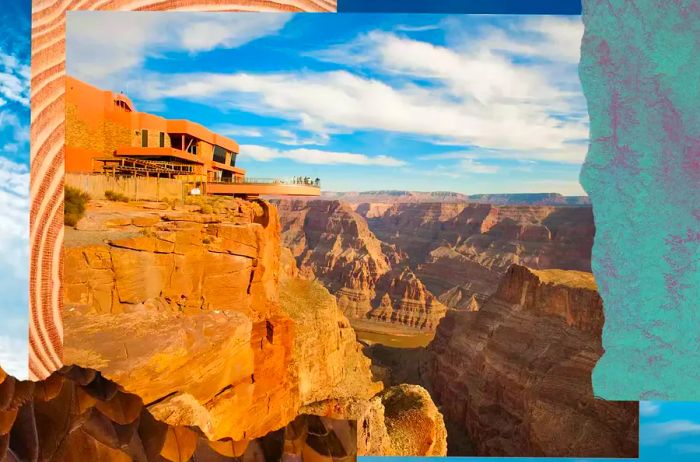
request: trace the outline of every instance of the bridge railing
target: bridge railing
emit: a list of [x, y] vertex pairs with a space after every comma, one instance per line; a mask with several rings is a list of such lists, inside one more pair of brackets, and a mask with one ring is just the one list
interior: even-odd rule
[[215, 183], [238, 184], [274, 184], [293, 185], [306, 186], [320, 188], [321, 184], [320, 179], [313, 179], [306, 177], [278, 178], [247, 177], [243, 178], [239, 178], [221, 179], [209, 182]]

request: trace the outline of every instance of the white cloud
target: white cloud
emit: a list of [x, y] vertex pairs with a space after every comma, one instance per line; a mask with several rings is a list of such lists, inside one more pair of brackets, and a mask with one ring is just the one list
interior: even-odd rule
[[24, 123], [20, 119], [15, 112], [12, 112], [8, 109], [2, 108], [0, 111], [0, 144], [0, 155], [19, 152], [21, 150], [28, 150], [29, 132], [29, 127]]
[[29, 172], [27, 166], [13, 162], [0, 156], [0, 201], [3, 205], [3, 212], [0, 216], [0, 269], [0, 293], [4, 293], [4, 303], [2, 309], [2, 321], [0, 325], [0, 367], [19, 378], [27, 378], [27, 332], [28, 308], [27, 303], [28, 287], [29, 245], [28, 241], [29, 229]]
[[297, 122], [305, 130], [324, 135], [350, 130], [381, 130], [413, 134], [453, 144], [468, 144], [487, 148], [514, 151], [516, 157], [556, 160], [577, 163], [583, 160], [585, 148], [574, 144], [568, 150], [564, 146], [569, 142], [587, 137], [587, 126], [582, 123], [565, 123], [525, 104], [494, 104], [489, 107], [463, 100], [455, 101], [453, 97], [413, 85], [393, 86], [383, 81], [359, 76], [346, 71], [262, 74], [183, 74], [150, 76], [138, 91], [140, 97], [147, 99], [178, 98], [233, 106], [264, 115], [280, 117]]
[[29, 68], [26, 64], [18, 62], [17, 58], [0, 50], [0, 94], [2, 102], [13, 101], [27, 107], [29, 106]]
[[647, 445], [660, 445], [674, 439], [690, 436], [695, 436], [700, 435], [700, 423], [687, 420], [675, 420], [665, 422], [645, 424], [640, 426], [640, 443]]
[[219, 124], [211, 127], [214, 132], [219, 133], [223, 135], [233, 137], [234, 139], [238, 137], [252, 137], [256, 138], [264, 136], [262, 130], [258, 127], [227, 124]]
[[[398, 25], [393, 32], [377, 30], [363, 34], [355, 40], [325, 50], [297, 53], [333, 63], [328, 71], [314, 71], [307, 68], [261, 73], [182, 72], [165, 74], [138, 72], [129, 91], [140, 100], [156, 102], [170, 97], [241, 110], [285, 120], [285, 128], [275, 134], [277, 143], [297, 146], [328, 144], [332, 135], [375, 130], [405, 134], [436, 144], [475, 147], [483, 154], [486, 149], [491, 156], [517, 160], [530, 159], [579, 164], [585, 159], [588, 130], [587, 113], [576, 70], [582, 30], [581, 20], [558, 17], [531, 17], [504, 21], [505, 25], [474, 28], [441, 24], [416, 28]], [[107, 21], [87, 21], [89, 12], [78, 27], [84, 40], [69, 42], [69, 72], [72, 67], [73, 47], [82, 48], [75, 65], [83, 72], [112, 73], [120, 61], [133, 68], [145, 55], [163, 50], [199, 51], [221, 46], [230, 47], [276, 32], [290, 19], [288, 15], [269, 23], [271, 15], [245, 15], [246, 20], [263, 21], [254, 26], [233, 24], [228, 15], [182, 15], [178, 25], [170, 25], [165, 35], [159, 22], [126, 25], [137, 31], [123, 49], [115, 44], [116, 54], [93, 56], [91, 40], [105, 41], [105, 27], [115, 35], [126, 22], [111, 12]], [[443, 46], [411, 38], [411, 33], [445, 27], [448, 39]], [[71, 41], [75, 23], [68, 24]], [[127, 80], [118, 84], [130, 88]]]
[[485, 174], [492, 174], [496, 173], [501, 169], [495, 165], [486, 165], [479, 162], [473, 159], [465, 158], [457, 162], [457, 167], [462, 171], [466, 173]]
[[164, 12], [111, 12], [76, 11], [68, 13], [67, 32], [67, 67], [68, 73], [84, 80], [108, 82], [116, 86], [127, 71], [139, 68], [148, 56], [157, 56], [168, 51], [183, 51], [193, 53], [208, 51], [217, 48], [235, 48], [262, 37], [277, 33], [293, 17], [288, 14], [269, 14], [241, 13], [237, 14]]
[[395, 158], [383, 155], [375, 156], [368, 156], [363, 154], [327, 151], [301, 148], [288, 150], [281, 150], [263, 146], [253, 145], [243, 145], [241, 148], [241, 155], [255, 160], [264, 162], [276, 159], [288, 159], [299, 163], [328, 165], [333, 164], [366, 165], [371, 165], [389, 167], [393, 167], [405, 165], [405, 162]]
[[327, 133], [313, 134], [309, 136], [304, 136], [294, 131], [286, 129], [277, 129], [273, 131], [278, 137], [277, 142], [281, 144], [293, 146], [312, 145], [324, 145], [329, 142], [330, 138]]
[[495, 52], [537, 58], [544, 61], [577, 65], [580, 58], [580, 47], [584, 29], [580, 16], [527, 16], [518, 19], [514, 26], [507, 29], [490, 26], [481, 29], [478, 38], [472, 40], [478, 41], [479, 45]]
[[26, 380], [28, 377], [28, 344], [26, 340], [2, 336], [0, 336], [0, 367], [7, 373], [19, 379]]
[[661, 407], [660, 403], [656, 402], [646, 401], [640, 401], [639, 406], [639, 412], [641, 416], [649, 417], [658, 415], [660, 411]]

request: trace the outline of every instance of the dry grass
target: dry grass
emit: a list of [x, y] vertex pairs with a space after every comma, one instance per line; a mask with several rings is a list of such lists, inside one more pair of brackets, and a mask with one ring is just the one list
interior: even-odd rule
[[84, 216], [87, 203], [90, 199], [90, 196], [85, 192], [79, 189], [66, 185], [64, 192], [64, 224], [68, 226], [75, 226], [80, 219]]
[[564, 285], [570, 287], [597, 291], [597, 286], [593, 274], [579, 271], [554, 269], [540, 270], [536, 270], [530, 269], [542, 282], [552, 284]]
[[108, 190], [104, 193], [105, 198], [110, 201], [117, 202], [125, 202], [125, 203], [129, 202], [129, 198], [125, 195], [116, 191]]

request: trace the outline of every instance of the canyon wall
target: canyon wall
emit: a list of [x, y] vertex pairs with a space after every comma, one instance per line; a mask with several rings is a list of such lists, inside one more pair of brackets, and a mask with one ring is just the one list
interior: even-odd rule
[[[64, 283], [64, 363], [97, 370], [127, 393], [138, 395], [147, 411], [158, 421], [174, 427], [194, 427], [209, 441], [233, 441], [242, 444], [267, 436], [306, 414], [364, 422], [357, 435], [359, 454], [383, 455], [396, 453], [389, 430], [394, 420], [404, 418], [403, 411], [386, 416], [381, 394], [393, 392], [372, 379], [369, 359], [364, 356], [349, 323], [328, 291], [315, 282], [295, 278], [299, 271], [287, 251], [280, 253], [280, 226], [275, 207], [263, 201], [229, 200], [216, 200], [213, 204], [170, 207], [161, 203], [114, 203], [92, 200], [85, 217], [72, 229], [66, 229]], [[443, 423], [440, 413], [430, 413], [429, 421]], [[417, 445], [429, 452], [436, 446]]]
[[282, 227], [282, 244], [291, 249], [304, 277], [317, 278], [337, 296], [340, 306], [350, 318], [367, 318], [435, 328], [446, 307], [473, 311], [478, 309], [478, 303], [493, 293], [507, 268], [514, 263], [542, 269], [553, 268], [590, 271], [590, 255], [595, 231], [590, 206], [520, 206], [457, 202], [345, 203], [332, 200], [320, 201], [280, 200], [279, 204]]
[[406, 254], [415, 273], [438, 299], [449, 307], [460, 309], [475, 309], [476, 303], [494, 292], [501, 277], [513, 262], [535, 268], [554, 268], [590, 271], [590, 257], [594, 233], [593, 217], [590, 207], [516, 206], [498, 206], [487, 204], [434, 203], [430, 204], [396, 204], [383, 212], [366, 217], [369, 227], [379, 239], [394, 246], [398, 251]]
[[377, 239], [368, 227], [365, 219], [353, 210], [350, 205], [334, 201], [317, 201], [283, 200], [278, 202], [282, 224], [282, 244], [290, 249], [297, 262], [301, 277], [320, 280], [336, 297], [339, 306], [350, 319], [372, 319], [407, 327], [431, 330], [435, 329], [446, 310], [408, 266], [405, 255]]
[[638, 457], [638, 402], [611, 402], [594, 399], [590, 373], [602, 353], [601, 332], [604, 318], [602, 305], [592, 274], [578, 271], [534, 270], [514, 263], [507, 271], [494, 294], [481, 303], [479, 312], [450, 311], [440, 324], [434, 340], [429, 346], [423, 372], [431, 383], [432, 396], [442, 407], [445, 417], [467, 433], [480, 456], [519, 456]]

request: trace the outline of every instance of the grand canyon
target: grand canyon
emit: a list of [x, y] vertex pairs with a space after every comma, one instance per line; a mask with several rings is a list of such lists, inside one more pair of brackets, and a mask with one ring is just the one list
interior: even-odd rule
[[638, 403], [601, 401], [593, 397], [590, 373], [601, 353], [603, 306], [589, 269], [594, 228], [589, 205], [512, 204], [520, 199], [498, 199], [496, 204], [467, 200], [387, 200], [387, 195], [362, 202], [338, 195], [317, 200], [254, 200], [215, 198], [168, 202], [89, 200], [83, 217], [66, 230], [64, 248], [64, 367], [40, 383], [20, 382], [0, 372], [3, 401], [0, 405], [0, 454], [14, 460], [80, 460], [85, 453], [97, 460], [248, 461], [279, 460], [290, 457], [305, 460], [351, 460], [360, 455], [443, 456], [447, 455], [637, 457]]
[[603, 306], [589, 267], [594, 231], [592, 211], [585, 198], [545, 194], [463, 196], [455, 193], [415, 193], [402, 190], [359, 193], [326, 193], [322, 200], [277, 199], [282, 225], [282, 243], [296, 260], [300, 277], [320, 281], [336, 298], [372, 361], [373, 373], [388, 386], [404, 383], [418, 384], [428, 390], [444, 416], [448, 430], [448, 455], [539, 456], [634, 456], [637, 452], [637, 403], [608, 402], [594, 398], [589, 375], [602, 352], [601, 333], [604, 320]]

